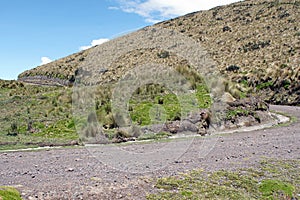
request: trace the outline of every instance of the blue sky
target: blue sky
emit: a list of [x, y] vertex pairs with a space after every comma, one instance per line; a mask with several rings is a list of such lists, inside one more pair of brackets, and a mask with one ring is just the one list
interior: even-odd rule
[[58, 59], [108, 40], [120, 35], [160, 21], [182, 15], [193, 11], [204, 10], [220, 5], [236, 2], [236, 0], [208, 0], [206, 1], [196, 0], [93, 0], [0, 0], [0, 79], [16, 79], [18, 74], [25, 70], [30, 69], [39, 65], [43, 62], [47, 62]]

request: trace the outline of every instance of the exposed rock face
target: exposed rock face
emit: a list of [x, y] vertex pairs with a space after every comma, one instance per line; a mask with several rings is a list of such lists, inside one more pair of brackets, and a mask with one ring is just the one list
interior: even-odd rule
[[269, 107], [267, 103], [259, 99], [252, 97], [241, 100], [229, 103], [228, 104], [228, 110], [224, 124], [223, 124], [226, 129], [231, 129], [250, 126], [268, 122], [272, 120], [272, 118], [269, 112]]
[[183, 120], [185, 121], [178, 121], [168, 122], [165, 126], [163, 130], [171, 133], [174, 134], [182, 132], [191, 132], [196, 133], [198, 132], [198, 128], [196, 124], [195, 122], [195, 124], [188, 120]]

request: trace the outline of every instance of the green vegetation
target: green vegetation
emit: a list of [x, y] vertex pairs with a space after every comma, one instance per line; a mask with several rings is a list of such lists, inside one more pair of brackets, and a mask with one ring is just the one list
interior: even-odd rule
[[[193, 101], [193, 95], [191, 92], [190, 96], [182, 97], [181, 100], [185, 102], [180, 102], [178, 98], [175, 94], [171, 93], [168, 91], [163, 89], [163, 93], [154, 94], [150, 97], [140, 96], [135, 96], [131, 99], [130, 103], [130, 107], [129, 111], [132, 119], [135, 123], [142, 125], [146, 125], [159, 123], [167, 121], [180, 120], [181, 118], [181, 113], [185, 113], [192, 110], [194, 105]], [[194, 97], [198, 104], [196, 107], [199, 108], [209, 108], [211, 105], [211, 100], [207, 89], [202, 85], [197, 85], [196, 91], [196, 95]]]
[[35, 148], [39, 147], [39, 146], [38, 142], [36, 145], [32, 145], [23, 143], [11, 142], [12, 143], [8, 142], [6, 143], [8, 144], [1, 144], [0, 147], [0, 151], [13, 150], [18, 150], [31, 148]]
[[196, 90], [196, 97], [198, 102], [199, 108], [210, 108], [211, 104], [212, 106], [212, 101], [210, 96], [208, 88], [207, 88], [205, 84], [204, 86], [203, 84], [201, 85], [197, 85]]
[[267, 88], [273, 85], [273, 82], [272, 81], [268, 81], [268, 82], [261, 83], [257, 85], [256, 86], [257, 89], [260, 90]]
[[262, 197], [266, 199], [281, 199], [279, 198], [283, 196], [286, 197], [291, 198], [295, 189], [294, 186], [288, 183], [283, 182], [279, 180], [274, 180], [270, 179], [268, 180], [264, 180], [262, 181], [260, 187], [259, 185], [259, 190], [262, 194]]
[[287, 89], [290, 87], [291, 83], [289, 81], [285, 80], [284, 79], [283, 83], [282, 83], [284, 88]]
[[166, 120], [170, 120], [170, 121], [175, 119], [178, 118], [180, 119], [180, 105], [176, 96], [177, 95], [171, 94], [161, 95], [157, 94], [153, 99], [137, 101], [138, 100], [131, 100], [130, 102], [130, 106], [132, 110], [130, 112], [131, 117], [134, 122], [141, 125], [146, 125], [153, 124], [166, 121]]
[[[130, 101], [129, 110], [132, 119], [134, 123], [142, 125], [146, 125], [153, 124], [167, 121], [180, 120], [182, 113], [187, 113], [195, 108], [209, 108], [212, 103], [210, 96], [209, 91], [203, 80], [196, 72], [189, 68], [180, 67], [182, 68], [177, 68], [177, 71], [186, 77], [191, 84], [190, 89], [194, 91], [189, 94], [184, 94], [184, 96], [177, 96], [166, 88], [162, 86], [156, 85], [147, 85], [137, 89]], [[198, 101], [194, 102], [193, 100]]]
[[68, 144], [75, 140], [78, 140], [78, 135], [76, 134], [74, 122], [71, 113], [71, 88], [38, 86], [32, 85], [25, 85], [19, 82], [13, 81], [0, 81], [0, 111], [2, 114], [0, 117], [0, 149], [20, 148], [51, 145], [63, 145]]
[[[89, 115], [82, 118], [74, 119], [72, 111], [72, 88], [66, 87], [43, 86], [27, 84], [15, 81], [0, 81], [0, 110], [2, 114], [0, 117], [0, 149], [21, 148], [25, 147], [66, 145], [71, 144], [77, 144], [84, 140], [86, 135], [88, 137], [94, 136], [99, 133], [99, 127], [95, 126], [98, 121], [106, 129], [104, 134], [110, 141], [119, 135], [116, 118], [124, 116], [113, 116], [112, 110], [111, 99], [112, 84], [108, 85], [97, 86], [94, 94], [95, 106], [91, 111]], [[184, 94], [176, 95], [163, 86], [153, 84], [145, 85], [137, 89], [129, 101], [129, 113], [134, 124], [142, 125], [159, 124], [163, 123], [167, 121], [180, 120], [185, 115], [196, 108], [209, 108], [212, 102], [207, 88], [202, 79], [190, 66], [175, 68], [179, 73], [185, 77], [190, 84], [189, 90], [184, 92]], [[154, 135], [148, 135], [141, 139], [151, 138], [156, 139], [167, 137], [169, 135], [158, 133]], [[83, 130], [83, 137], [80, 139], [75, 128], [75, 124]], [[163, 52], [162, 58], [168, 54]], [[121, 135], [131, 135], [128, 133], [123, 133]]]
[[237, 108], [233, 110], [228, 110], [226, 114], [226, 119], [228, 120], [233, 119], [239, 116], [247, 116], [251, 113], [249, 112], [251, 111], [247, 110], [241, 108]]
[[146, 198], [150, 200], [161, 199], [238, 199], [236, 200], [245, 199], [276, 199], [282, 200], [295, 198], [300, 192], [300, 173], [299, 169], [300, 165], [300, 160], [286, 160], [282, 161], [274, 160], [268, 160], [261, 162], [259, 169], [241, 169], [233, 172], [231, 171], [204, 172], [203, 170], [196, 170], [186, 174], [181, 174], [174, 177], [167, 177], [158, 179], [155, 186], [160, 191], [156, 194], [149, 194]]
[[14, 188], [12, 187], [0, 186], [0, 199], [3, 200], [22, 200], [20, 193]]

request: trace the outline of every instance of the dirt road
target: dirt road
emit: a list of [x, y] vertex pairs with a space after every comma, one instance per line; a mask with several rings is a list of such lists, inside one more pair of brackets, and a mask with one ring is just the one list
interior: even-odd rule
[[220, 135], [204, 138], [194, 138], [169, 142], [157, 142], [115, 146], [63, 149], [56, 149], [27, 152], [0, 152], [0, 185], [7, 185], [14, 186], [21, 192], [24, 199], [144, 199], [146, 194], [154, 190], [151, 178], [164, 176], [175, 175], [180, 172], [185, 172], [197, 168], [201, 168], [212, 171], [222, 169], [232, 170], [243, 167], [252, 167], [258, 164], [260, 160], [267, 158], [292, 159], [300, 159], [300, 107], [276, 106], [271, 106], [272, 110], [283, 112], [296, 117], [297, 121], [285, 127], [279, 126], [269, 129]]

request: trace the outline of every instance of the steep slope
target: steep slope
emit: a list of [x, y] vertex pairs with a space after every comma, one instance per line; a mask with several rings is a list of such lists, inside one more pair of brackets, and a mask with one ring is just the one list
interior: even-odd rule
[[176, 19], [160, 23], [158, 26], [166, 28], [170, 28], [184, 33], [196, 40], [206, 49], [217, 63], [221, 72], [233, 81], [243, 85], [249, 86], [253, 89], [252, 92], [258, 92], [264, 95], [267, 100], [272, 103], [295, 104], [300, 104], [300, 87], [299, 83], [300, 79], [300, 20], [300, 1], [245, 1], [238, 3], [223, 7], [218, 7], [209, 11], [193, 13]]
[[[264, 97], [268, 102], [279, 104], [300, 105], [300, 99], [300, 1], [276, 0], [250, 0], [232, 4], [227, 6], [217, 7], [208, 11], [197, 12], [193, 13], [154, 25], [154, 27], [175, 30], [182, 33], [198, 42], [209, 54], [212, 59], [217, 63], [219, 71], [228, 79], [236, 83], [233, 87], [229, 85], [226, 89], [230, 92], [232, 87], [237, 88], [245, 93], [257, 94]], [[77, 53], [67, 57], [25, 72], [19, 75], [19, 80], [27, 82], [33, 82], [41, 84], [60, 84], [67, 85], [72, 84], [81, 62], [88, 58], [89, 53], [100, 47], [96, 47], [91, 49]], [[111, 66], [106, 66], [98, 83], [110, 83], [115, 81], [124, 74], [126, 70], [130, 69], [137, 63], [145, 58], [150, 62], [166, 62], [176, 68], [179, 66], [188, 66], [185, 60], [179, 58], [175, 55], [170, 55], [162, 60], [158, 50], [150, 49], [137, 50], [129, 52], [122, 56]], [[94, 61], [93, 66], [98, 64]], [[117, 52], [111, 52], [112, 55]]]

